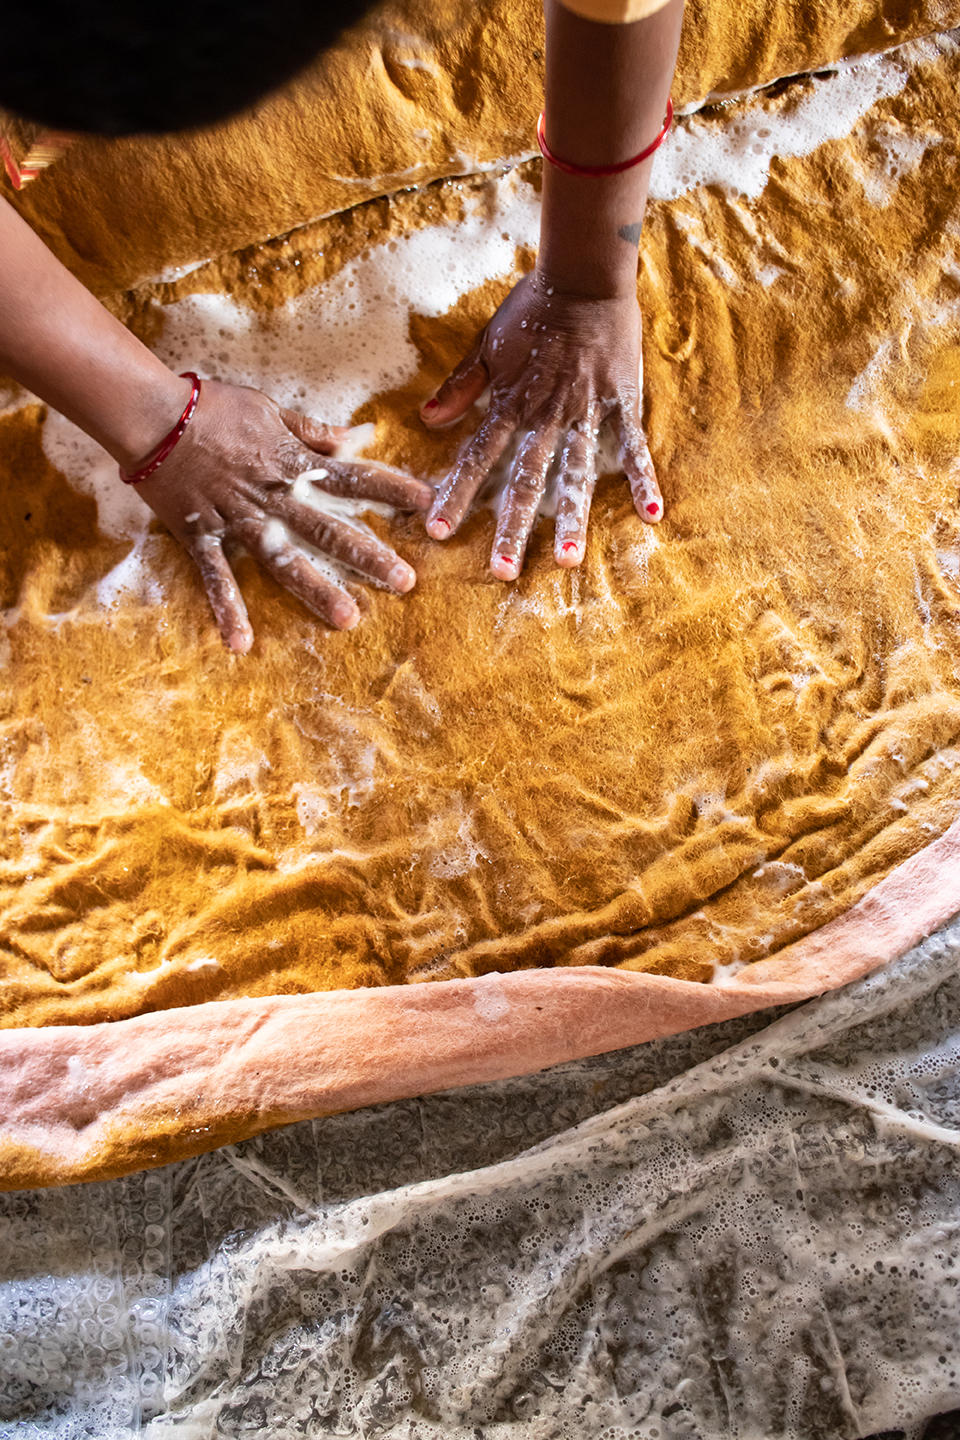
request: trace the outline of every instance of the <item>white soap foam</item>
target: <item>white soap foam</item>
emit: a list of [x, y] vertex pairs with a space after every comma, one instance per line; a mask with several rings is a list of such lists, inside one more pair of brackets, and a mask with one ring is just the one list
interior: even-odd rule
[[900, 181], [915, 171], [929, 148], [943, 143], [944, 137], [938, 134], [916, 135], [904, 131], [891, 123], [873, 131], [868, 137], [869, 148], [867, 160], [859, 163], [852, 155], [845, 156], [845, 161], [863, 187], [866, 199], [877, 208], [886, 208], [893, 201]]
[[[912, 402], [912, 393], [920, 373], [920, 366], [911, 357], [907, 347], [910, 341], [919, 353], [924, 345], [955, 341], [960, 329], [960, 302], [953, 300], [943, 302], [922, 297], [905, 284], [901, 293], [897, 328], [879, 341], [873, 355], [851, 385], [846, 397], [846, 407], [866, 416], [881, 434], [897, 445]], [[960, 268], [944, 266], [944, 273], [960, 280]], [[907, 403], [899, 391], [905, 392]]]
[[68, 1080], [73, 1089], [82, 1094], [87, 1092], [91, 1077], [88, 1068], [78, 1056], [70, 1055], [67, 1061], [67, 1070]]
[[336, 424], [348, 423], [352, 414], [376, 392], [404, 384], [416, 373], [420, 357], [409, 337], [409, 315], [441, 316], [454, 306], [463, 294], [493, 279], [513, 276], [517, 246], [535, 247], [539, 233], [539, 204], [533, 188], [513, 173], [494, 182], [492, 197], [469, 197], [462, 222], [429, 227], [381, 245], [348, 263], [337, 275], [265, 317], [256, 315], [226, 296], [196, 295], [167, 307], [159, 356], [174, 369], [193, 368], [235, 383], [259, 386], [281, 404]]
[[102, 447], [57, 412], [49, 410], [44, 423], [42, 439], [45, 456], [67, 479], [74, 489], [95, 499], [98, 512], [98, 522], [103, 533], [111, 538], [136, 538], [145, 536], [151, 514], [136, 492], [135, 487], [123, 484], [119, 477], [117, 464]]
[[745, 968], [749, 961], [735, 960], [727, 964], [714, 963], [713, 975], [707, 983], [719, 988], [723, 988], [730, 985], [736, 975]]
[[[464, 219], [456, 225], [430, 227], [379, 246], [345, 266], [334, 278], [267, 316], [256, 315], [225, 295], [193, 295], [168, 307], [158, 355], [178, 371], [188, 366], [236, 383], [260, 387], [283, 405], [341, 424], [376, 392], [406, 383], [416, 372], [419, 358], [408, 334], [410, 313], [438, 316], [450, 309], [464, 293], [492, 279], [513, 276], [517, 246], [535, 248], [539, 232], [539, 203], [533, 188], [512, 172], [492, 182], [490, 194], [466, 199]], [[768, 102], [769, 113], [731, 119], [693, 115], [679, 123], [657, 159], [650, 193], [670, 200], [699, 185], [721, 185], [733, 196], [758, 197], [766, 184], [774, 155], [805, 155], [825, 141], [847, 135], [872, 105], [901, 91], [913, 69], [932, 63], [956, 42], [941, 37], [912, 43], [888, 54], [842, 64], [826, 78], [809, 77], [795, 99]], [[96, 498], [101, 529], [110, 537], [143, 540], [151, 516], [133, 488], [120, 484], [115, 462], [64, 418], [51, 411], [43, 431], [47, 457], [80, 491]], [[877, 171], [863, 174], [864, 189], [879, 203], [887, 203], [892, 183], [919, 163], [925, 147], [940, 137], [919, 140], [888, 127], [876, 137], [882, 159]], [[138, 546], [100, 585], [99, 601], [107, 606], [131, 592], [149, 600]], [[688, 237], [727, 284], [738, 282], [695, 223], [682, 216]], [[363, 506], [329, 499], [300, 485], [297, 496], [354, 523]], [[760, 263], [754, 278], [766, 286], [779, 278], [780, 266]], [[849, 403], [859, 409], [859, 391], [871, 389], [867, 371], [852, 388]], [[342, 580], [344, 569], [324, 561], [330, 579]], [[170, 273], [172, 279], [200, 267], [198, 263]], [[553, 504], [552, 485], [542, 508], [549, 513]], [[347, 452], [355, 457], [360, 447], [355, 439]], [[11, 396], [11, 410], [26, 401]]]
[[311, 839], [317, 834], [323, 823], [333, 812], [329, 796], [314, 785], [302, 782], [292, 785], [292, 792], [296, 797], [296, 809], [298, 821], [306, 836]]
[[960, 587], [960, 556], [957, 552], [944, 550], [936, 550], [936, 558], [938, 567], [942, 574], [948, 577], [955, 587]]
[[[470, 813], [465, 809], [463, 799], [459, 795], [452, 797], [453, 809], [461, 819], [454, 836], [447, 835], [446, 841], [430, 847], [433, 852], [428, 868], [431, 875], [446, 879], [467, 876], [476, 868], [479, 860], [490, 858], [474, 832]], [[445, 827], [449, 832], [449, 823]]]
[[[727, 120], [714, 114], [695, 114], [679, 119], [657, 156], [651, 178], [650, 198], [669, 201], [699, 186], [712, 185], [755, 200], [768, 183], [771, 161], [776, 157], [799, 157], [813, 152], [823, 143], [848, 136], [869, 109], [879, 101], [900, 94], [913, 71], [934, 64], [943, 52], [951, 53], [957, 48], [953, 38], [941, 36], [910, 43], [888, 53], [840, 63], [830, 75], [805, 77], [794, 94], [751, 108], [750, 112]], [[890, 180], [897, 165], [904, 172], [921, 157], [915, 148], [896, 141], [902, 150], [902, 160], [891, 137], [889, 155], [884, 167]], [[876, 195], [884, 195], [878, 168]]]
[[146, 604], [159, 604], [163, 599], [163, 589], [150, 562], [144, 555], [145, 525], [131, 551], [97, 583], [96, 592], [98, 603], [106, 609], [113, 608], [122, 601], [138, 600]]
[[373, 422], [368, 422], [353, 427], [340, 443], [336, 451], [336, 457], [341, 460], [350, 461], [360, 458], [368, 447], [372, 444], [375, 437], [376, 427]]
[[37, 397], [14, 382], [10, 381], [0, 384], [0, 417], [14, 413], [27, 405], [40, 403]]
[[511, 1007], [500, 973], [494, 972], [474, 982], [474, 1010], [478, 1017], [490, 1023], [496, 1023], [511, 1011]]
[[[145, 986], [152, 984], [159, 978], [163, 977], [171, 971], [173, 961], [163, 958], [158, 964], [149, 970], [143, 971], [128, 969], [125, 977], [129, 982]], [[188, 969], [197, 968], [192, 964]]]
[[[348, 423], [352, 413], [379, 391], [406, 383], [416, 372], [420, 357], [409, 338], [410, 314], [443, 315], [464, 293], [491, 280], [515, 276], [517, 247], [535, 247], [539, 231], [539, 201], [532, 187], [513, 173], [493, 182], [490, 194], [468, 198], [461, 223], [431, 227], [382, 245], [346, 265], [337, 276], [263, 317], [220, 295], [194, 295], [167, 307], [159, 356], [174, 369], [195, 368], [201, 373], [263, 390], [283, 405], [336, 424]], [[43, 428], [45, 454], [77, 490], [95, 497], [101, 530], [111, 538], [144, 539], [151, 515], [132, 487], [120, 483], [115, 460], [65, 418], [51, 410]], [[139, 545], [100, 584], [98, 597], [105, 606], [133, 593], [147, 599]], [[326, 496], [303, 478], [293, 486], [297, 498], [366, 530], [357, 517], [366, 510], [392, 515], [390, 507]], [[374, 425], [356, 427], [337, 451], [338, 458], [355, 459], [373, 439]], [[299, 541], [295, 542], [332, 580], [340, 583], [348, 572]]]
[[185, 264], [181, 266], [171, 266], [167, 267], [144, 283], [163, 284], [171, 284], [196, 271], [211, 262], [207, 259], [203, 259]]

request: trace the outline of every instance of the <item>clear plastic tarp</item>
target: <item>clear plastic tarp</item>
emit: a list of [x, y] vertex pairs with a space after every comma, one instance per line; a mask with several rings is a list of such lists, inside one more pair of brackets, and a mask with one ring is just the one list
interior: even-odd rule
[[960, 926], [957, 922], [875, 976], [786, 1013], [769, 1012], [538, 1074], [289, 1127], [191, 1161], [107, 1183], [0, 1196], [0, 1436], [112, 1437], [387, 1437], [404, 1440], [831, 1440], [891, 1431], [919, 1437], [926, 1418], [960, 1406]]

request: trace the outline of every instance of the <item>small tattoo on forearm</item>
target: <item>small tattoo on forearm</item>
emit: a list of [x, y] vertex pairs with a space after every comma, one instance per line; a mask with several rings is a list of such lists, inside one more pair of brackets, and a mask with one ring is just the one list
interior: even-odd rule
[[636, 222], [631, 224], [625, 225], [619, 228], [618, 233], [619, 237], [632, 246], [638, 246], [642, 228], [642, 222]]

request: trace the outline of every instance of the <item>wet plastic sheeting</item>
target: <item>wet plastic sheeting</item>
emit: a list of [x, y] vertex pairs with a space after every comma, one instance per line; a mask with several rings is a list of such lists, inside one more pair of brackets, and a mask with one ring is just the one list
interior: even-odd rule
[[773, 1012], [515, 1080], [303, 1124], [169, 1168], [103, 1184], [0, 1196], [0, 1436], [209, 1436], [389, 1436], [393, 1440], [674, 1440], [830, 1440], [898, 1429], [918, 1436], [925, 1418], [960, 1406], [960, 923], [874, 977], [783, 1015]]

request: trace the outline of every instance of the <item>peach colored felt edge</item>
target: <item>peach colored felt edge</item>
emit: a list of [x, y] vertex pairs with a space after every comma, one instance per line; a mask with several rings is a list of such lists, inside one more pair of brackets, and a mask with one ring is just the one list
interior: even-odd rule
[[507, 1078], [639, 1043], [775, 1005], [804, 1000], [863, 976], [904, 952], [960, 910], [960, 818], [944, 835], [895, 869], [844, 915], [768, 959], [756, 962], [720, 986], [597, 967], [541, 969], [429, 984], [207, 1003], [109, 1023], [0, 1031], [0, 1087], [4, 1112], [0, 1130], [0, 1189], [101, 1178], [195, 1154], [281, 1124], [485, 1081]]

